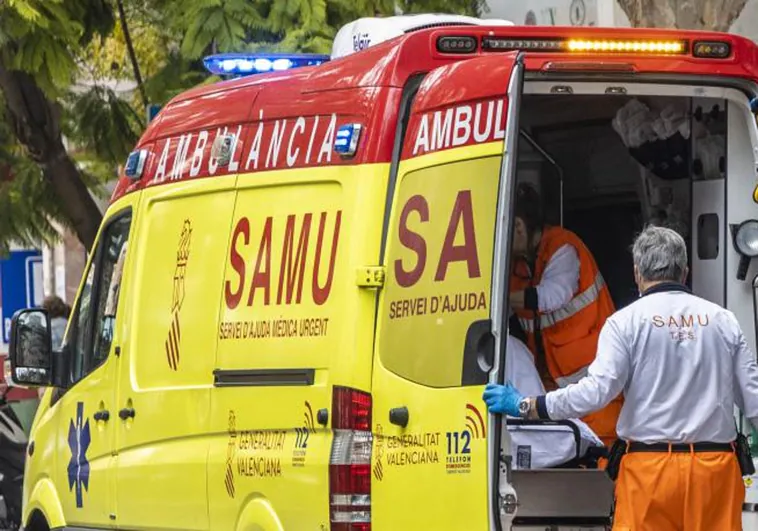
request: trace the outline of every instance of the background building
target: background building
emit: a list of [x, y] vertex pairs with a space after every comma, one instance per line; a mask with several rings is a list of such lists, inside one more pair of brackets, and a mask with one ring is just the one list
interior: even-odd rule
[[[629, 20], [615, 0], [488, 0], [489, 13], [485, 14], [485, 18], [504, 18], [517, 24], [591, 26], [620, 27], [629, 26]], [[731, 31], [758, 41], [758, 0], [748, 0], [744, 10], [732, 26]]]

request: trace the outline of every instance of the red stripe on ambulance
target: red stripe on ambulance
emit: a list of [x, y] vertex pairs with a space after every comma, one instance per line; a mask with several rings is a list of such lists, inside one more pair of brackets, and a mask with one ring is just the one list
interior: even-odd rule
[[505, 138], [505, 102], [501, 99], [479, 102], [475, 104], [463, 105], [424, 113], [412, 120], [411, 131], [411, 138], [415, 138], [412, 150], [408, 145], [405, 150], [404, 158], [416, 156], [452, 148], [501, 140]]
[[[214, 130], [202, 130], [168, 138], [158, 141], [151, 153], [156, 160], [149, 185], [155, 185], [171, 181], [248, 172], [337, 164], [348, 162], [334, 153], [335, 136], [340, 122], [337, 115], [288, 118], [265, 121], [262, 110], [256, 123], [221, 127]], [[231, 156], [228, 163], [222, 167], [212, 152], [214, 141], [221, 135], [232, 135]]]

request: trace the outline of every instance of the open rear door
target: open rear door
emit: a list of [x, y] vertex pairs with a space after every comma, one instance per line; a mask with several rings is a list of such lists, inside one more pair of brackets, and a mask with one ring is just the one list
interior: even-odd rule
[[373, 379], [373, 430], [376, 435], [372, 459], [372, 520], [377, 529], [500, 529], [500, 505], [498, 498], [499, 419], [489, 418], [481, 396], [488, 379], [503, 381], [498, 372], [505, 355], [505, 296], [507, 284], [511, 197], [514, 184], [518, 121], [517, 117], [524, 67], [516, 52], [469, 59], [435, 69], [426, 75], [414, 98], [392, 190], [383, 265], [388, 273], [380, 299]]

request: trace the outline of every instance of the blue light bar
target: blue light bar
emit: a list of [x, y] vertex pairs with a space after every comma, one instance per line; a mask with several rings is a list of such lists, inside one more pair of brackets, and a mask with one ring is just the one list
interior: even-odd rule
[[329, 55], [315, 54], [293, 54], [225, 53], [208, 56], [203, 59], [204, 67], [213, 74], [224, 76], [241, 76], [278, 71], [283, 71], [300, 67], [315, 66], [325, 63], [330, 59]]
[[131, 152], [128, 157], [124, 169], [125, 176], [134, 180], [139, 179], [142, 175], [147, 157], [148, 151], [144, 149]]

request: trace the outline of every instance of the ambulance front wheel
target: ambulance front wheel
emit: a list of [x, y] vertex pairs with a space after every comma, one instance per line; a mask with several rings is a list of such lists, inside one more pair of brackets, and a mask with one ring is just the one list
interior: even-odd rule
[[30, 517], [27, 526], [23, 527], [24, 531], [50, 531], [50, 528], [43, 514], [39, 511], [34, 511]]

